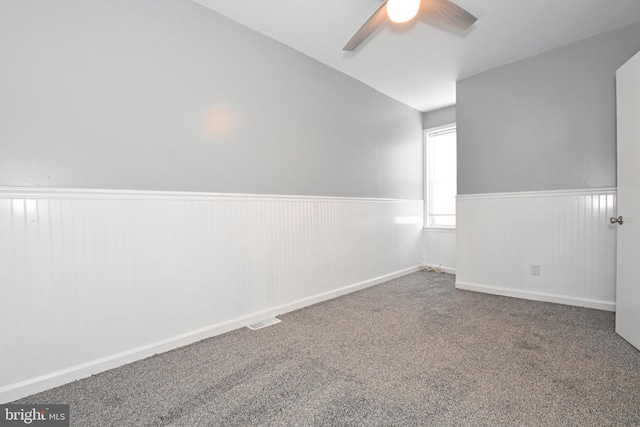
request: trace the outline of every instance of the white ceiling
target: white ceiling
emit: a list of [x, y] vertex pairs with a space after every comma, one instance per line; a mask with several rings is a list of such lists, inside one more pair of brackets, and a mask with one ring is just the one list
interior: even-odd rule
[[299, 51], [364, 83], [379, 91], [420, 111], [428, 111], [455, 104], [455, 82], [478, 73], [598, 34], [640, 22], [640, 0], [453, 0], [459, 5], [477, 17], [478, 21], [465, 32], [431, 22], [423, 18], [405, 27], [388, 24], [371, 36], [353, 52], [345, 52], [341, 49], [356, 31], [382, 3], [382, 0], [193, 0], [198, 3]]

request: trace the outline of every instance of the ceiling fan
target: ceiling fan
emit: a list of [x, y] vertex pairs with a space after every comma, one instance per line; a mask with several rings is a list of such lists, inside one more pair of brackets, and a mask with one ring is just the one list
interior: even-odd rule
[[412, 19], [419, 13], [424, 14], [458, 28], [465, 30], [471, 26], [477, 19], [477, 18], [464, 9], [460, 7], [448, 0], [385, 0], [384, 2], [354, 35], [344, 47], [343, 51], [353, 51], [358, 46], [388, 19], [396, 23], [406, 22]]

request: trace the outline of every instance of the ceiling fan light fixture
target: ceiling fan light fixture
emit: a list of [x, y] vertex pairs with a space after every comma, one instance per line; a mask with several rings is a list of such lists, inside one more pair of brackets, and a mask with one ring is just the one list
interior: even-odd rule
[[407, 22], [415, 17], [419, 11], [421, 0], [388, 0], [386, 6], [388, 17], [392, 22], [399, 23]]

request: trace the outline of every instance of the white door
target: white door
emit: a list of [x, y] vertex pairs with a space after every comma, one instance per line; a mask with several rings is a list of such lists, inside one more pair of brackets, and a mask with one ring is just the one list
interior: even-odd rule
[[616, 332], [634, 346], [640, 349], [640, 53], [638, 53], [616, 72], [617, 99], [617, 214], [623, 218], [618, 226], [617, 241], [617, 281], [616, 304]]

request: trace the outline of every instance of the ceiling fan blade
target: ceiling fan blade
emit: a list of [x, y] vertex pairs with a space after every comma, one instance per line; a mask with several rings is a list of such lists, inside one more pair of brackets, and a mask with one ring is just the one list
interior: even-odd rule
[[467, 11], [448, 0], [422, 0], [422, 5], [425, 12], [433, 17], [458, 28], [465, 30], [469, 28], [477, 19], [477, 18]]
[[362, 26], [342, 49], [345, 51], [353, 51], [358, 46], [377, 29], [387, 20], [387, 13], [385, 7], [387, 2], [385, 1], [377, 10]]

